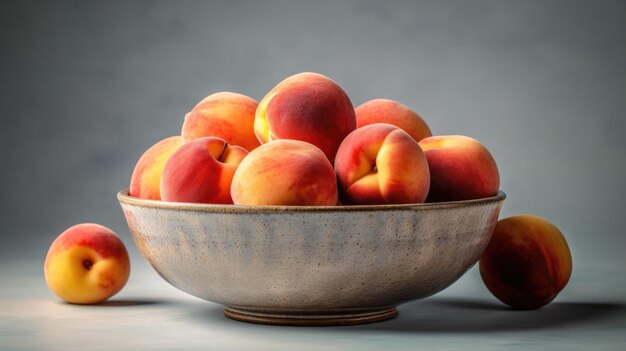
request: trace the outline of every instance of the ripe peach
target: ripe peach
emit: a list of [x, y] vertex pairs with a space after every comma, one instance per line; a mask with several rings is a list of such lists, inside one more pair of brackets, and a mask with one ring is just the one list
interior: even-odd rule
[[169, 158], [181, 145], [181, 136], [173, 136], [164, 139], [151, 146], [139, 159], [132, 173], [129, 192], [131, 196], [147, 199], [160, 200], [160, 178], [166, 163]]
[[272, 140], [283, 139], [291, 139], [304, 141], [313, 144], [321, 149], [332, 163], [340, 143], [356, 126], [355, 114], [351, 101], [341, 87], [327, 77], [316, 73], [300, 73], [286, 79], [273, 88], [259, 103], [254, 124], [254, 131], [260, 143], [266, 143]]
[[231, 192], [235, 205], [269, 205], [332, 206], [336, 205], [338, 199], [336, 179], [332, 166], [322, 151], [314, 145], [301, 141], [285, 139], [268, 142], [254, 150], [242, 161], [233, 178]]
[[232, 145], [238, 145], [249, 151], [260, 145], [254, 133], [254, 120], [258, 102], [250, 97], [241, 94], [229, 92], [219, 92], [208, 96], [196, 105], [185, 117], [181, 134], [183, 142], [186, 143], [194, 139], [212, 136], [221, 138]]
[[44, 267], [45, 278], [48, 287], [62, 299], [68, 302], [78, 304], [92, 304], [101, 302], [109, 298], [121, 290], [128, 280], [130, 269], [130, 261], [124, 244], [114, 232], [103, 226], [91, 223], [83, 223], [71, 227], [58, 236], [53, 242], [46, 256]]
[[193, 140], [180, 147], [171, 157], [165, 166], [161, 180], [161, 193], [163, 201], [227, 204], [232, 204], [230, 190], [232, 178], [239, 164], [248, 153], [243, 147], [229, 145], [225, 140], [215, 137], [206, 137]]
[[418, 142], [425, 153], [429, 166], [431, 178], [431, 184], [427, 202], [451, 201], [481, 198], [495, 196], [499, 189], [499, 174], [496, 163], [489, 151], [481, 143], [469, 137], [458, 135], [438, 136], [428, 137]]
[[425, 201], [429, 189], [430, 177], [427, 161], [423, 152], [418, 143], [408, 134], [401, 129], [390, 124], [378, 123], [358, 128], [346, 137], [339, 148], [334, 165], [338, 180], [342, 201], [347, 204], [385, 204], [418, 203]]
[[362, 104], [355, 109], [357, 124], [357, 128], [376, 123], [387, 123], [399, 127], [409, 134], [414, 140], [418, 142], [423, 139], [432, 135], [431, 130], [423, 119], [415, 112], [405, 105], [393, 100], [387, 99], [373, 99]]
[[538, 308], [552, 301], [568, 282], [572, 269], [572, 258], [566, 240], [558, 228], [543, 218], [530, 215], [518, 215], [501, 220], [497, 223], [492, 237], [486, 250], [481, 257], [479, 262], [480, 274], [487, 288], [501, 301], [516, 309], [533, 309]]

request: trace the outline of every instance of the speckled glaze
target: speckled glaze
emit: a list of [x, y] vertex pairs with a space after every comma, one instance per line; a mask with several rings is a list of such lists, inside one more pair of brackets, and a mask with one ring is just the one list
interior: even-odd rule
[[475, 264], [489, 241], [505, 196], [502, 192], [492, 198], [446, 203], [404, 205], [313, 207], [262, 206], [258, 207], [174, 203], [132, 198], [124, 189], [118, 196], [132, 236], [142, 255], [167, 282], [190, 294], [226, 306], [225, 315], [231, 318], [258, 323], [308, 325], [355, 324], [384, 320], [397, 315], [396, 306], [405, 302], [425, 297], [440, 291], [454, 282]]

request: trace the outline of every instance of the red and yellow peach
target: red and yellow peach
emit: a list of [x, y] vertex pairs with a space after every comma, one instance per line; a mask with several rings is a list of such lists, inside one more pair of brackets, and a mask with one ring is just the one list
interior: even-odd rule
[[70, 303], [81, 304], [92, 304], [104, 301], [119, 292], [127, 282], [130, 272], [130, 263], [128, 254], [122, 241], [113, 231], [101, 225], [90, 223], [83, 223], [71, 227], [58, 236], [53, 242], [48, 251], [44, 265], [44, 273], [46, 282], [49, 288], [62, 299]]
[[166, 163], [171, 155], [181, 146], [181, 136], [173, 136], [164, 139], [151, 146], [139, 159], [133, 171], [131, 178], [129, 192], [131, 196], [147, 199], [160, 200], [160, 178]]
[[254, 125], [254, 130], [258, 140], [264, 143], [279, 139], [291, 139], [303, 141], [310, 143], [321, 149], [332, 163], [341, 141], [352, 131], [356, 128], [356, 120], [353, 106], [347, 95], [340, 86], [326, 76], [314, 73], [300, 73], [286, 79], [273, 88], [261, 101], [257, 109]]
[[572, 271], [572, 260], [568, 245], [564, 237], [557, 227], [543, 218], [530, 215], [518, 215], [501, 220], [497, 223], [492, 237], [486, 250], [481, 257], [479, 263], [480, 274], [487, 288], [501, 301], [516, 309], [536, 309], [552, 301], [568, 282]]
[[240, 205], [333, 206], [337, 204], [338, 196], [336, 178], [332, 166], [323, 152], [314, 145], [297, 140], [281, 139], [266, 143], [254, 150], [242, 161], [234, 175], [231, 188], [232, 197], [235, 204]]
[[239, 164], [248, 153], [243, 147], [229, 145], [225, 140], [215, 137], [206, 137], [193, 140], [180, 147], [170, 158], [165, 166], [161, 179], [161, 197], [165, 201], [225, 204], [232, 204], [230, 189], [233, 176]]
[[378, 123], [362, 127], [349, 134], [342, 143], [338, 150], [334, 165], [338, 180], [342, 201], [347, 204], [386, 204], [419, 203], [425, 200], [429, 190], [430, 176], [427, 161], [423, 152], [418, 143], [408, 134], [398, 127], [382, 123]]
[[231, 145], [237, 145], [242, 147], [249, 151], [260, 145], [254, 133], [254, 121], [258, 102], [250, 97], [241, 94], [229, 92], [219, 92], [208, 96], [196, 105], [185, 117], [181, 134], [184, 143], [203, 137], [218, 137], [223, 139]]
[[430, 136], [418, 142], [424, 151], [429, 164], [431, 184], [427, 202], [434, 202], [464, 200], [495, 196], [499, 189], [499, 173], [495, 160], [487, 149], [479, 142], [472, 138], [459, 135]]
[[418, 142], [423, 139], [432, 135], [431, 131], [429, 127], [420, 115], [405, 105], [396, 101], [388, 99], [373, 99], [362, 104], [355, 109], [357, 124], [357, 128], [376, 123], [387, 123], [399, 127], [411, 136], [414, 140]]

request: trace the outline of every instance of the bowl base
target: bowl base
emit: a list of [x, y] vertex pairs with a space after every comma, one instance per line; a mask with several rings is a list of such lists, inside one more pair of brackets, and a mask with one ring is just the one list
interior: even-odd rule
[[229, 318], [240, 321], [259, 324], [280, 325], [309, 326], [325, 326], [352, 325], [378, 322], [394, 318], [399, 314], [395, 307], [376, 311], [371, 311], [362, 313], [326, 314], [314, 315], [280, 314], [264, 313], [245, 311], [228, 307], [224, 309], [224, 315]]

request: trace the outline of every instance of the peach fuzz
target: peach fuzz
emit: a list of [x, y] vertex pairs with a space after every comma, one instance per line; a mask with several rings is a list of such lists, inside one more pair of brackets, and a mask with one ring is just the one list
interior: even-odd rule
[[432, 135], [431, 131], [429, 127], [419, 114], [400, 102], [388, 99], [373, 99], [362, 104], [355, 109], [357, 124], [357, 128], [376, 123], [387, 123], [399, 127], [409, 134], [414, 140], [418, 142], [423, 139]]
[[193, 140], [183, 145], [171, 156], [164, 169], [161, 179], [161, 192], [163, 201], [202, 203], [232, 204], [230, 190], [232, 178], [239, 164], [248, 153], [243, 147], [229, 145], [224, 139], [213, 137], [206, 137]]
[[49, 288], [62, 299], [70, 303], [79, 304], [92, 304], [104, 301], [119, 292], [127, 282], [130, 272], [130, 263], [128, 254], [122, 241], [113, 231], [101, 225], [90, 223], [83, 223], [71, 227], [58, 236], [53, 242], [48, 251], [44, 265], [45, 280]]
[[180, 146], [182, 142], [180, 136], [173, 136], [164, 139], [158, 142], [145, 151], [136, 164], [131, 177], [129, 192], [130, 196], [147, 199], [160, 200], [160, 178], [166, 163], [169, 158]]
[[337, 204], [338, 198], [336, 179], [332, 166], [322, 151], [314, 145], [301, 141], [284, 139], [269, 142], [252, 151], [242, 162], [234, 175], [231, 190], [234, 203], [238, 205], [274, 205], [297, 206], [333, 206]]
[[329, 78], [319, 74], [306, 72], [294, 75], [284, 80], [271, 90], [259, 103], [254, 124], [254, 130], [259, 142], [264, 143], [279, 139], [291, 139], [303, 141], [310, 143], [321, 149], [332, 163], [341, 141], [352, 131], [356, 128], [356, 118], [352, 103], [342, 88]]
[[211, 136], [221, 138], [232, 145], [237, 145], [242, 147], [249, 151], [260, 145], [254, 133], [254, 121], [258, 102], [250, 97], [241, 94], [230, 92], [219, 92], [208, 96], [196, 105], [185, 117], [181, 133], [183, 144], [198, 138]]
[[472, 138], [459, 135], [449, 135], [445, 136], [434, 136], [423, 139], [419, 143], [425, 153], [429, 166], [431, 177], [431, 185], [427, 202], [451, 201], [473, 199], [495, 196], [498, 192], [500, 183], [498, 170], [495, 160], [487, 149], [479, 142]]
[[388, 124], [378, 123], [361, 127], [347, 136], [339, 148], [334, 165], [338, 180], [342, 202], [349, 204], [387, 204], [420, 203], [426, 199], [428, 193], [430, 181], [430, 175], [426, 158], [418, 143], [408, 134], [399, 128]]
[[543, 218], [530, 215], [518, 215], [501, 220], [497, 223], [492, 237], [486, 250], [481, 257], [479, 263], [480, 274], [487, 288], [501, 301], [516, 309], [536, 309], [552, 301], [568, 282], [572, 271], [572, 260], [568, 245], [564, 237], [557, 227]]

